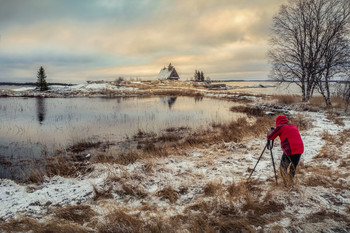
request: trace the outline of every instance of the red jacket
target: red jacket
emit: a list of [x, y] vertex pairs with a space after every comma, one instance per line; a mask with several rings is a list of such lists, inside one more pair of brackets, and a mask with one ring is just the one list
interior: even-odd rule
[[267, 136], [268, 140], [272, 140], [276, 138], [278, 136], [280, 137], [281, 145], [284, 154], [288, 155], [301, 154], [304, 152], [304, 146], [299, 132], [297, 128], [297, 126], [291, 124], [290, 125], [288, 120], [285, 115], [282, 115], [277, 117], [276, 122], [276, 127], [273, 131], [269, 132]]

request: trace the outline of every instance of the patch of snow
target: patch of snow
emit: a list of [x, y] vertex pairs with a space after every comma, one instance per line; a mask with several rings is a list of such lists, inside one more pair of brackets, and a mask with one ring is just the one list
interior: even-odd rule
[[19, 88], [13, 89], [13, 91], [18, 92], [26, 91], [30, 91], [35, 90], [35, 87], [23, 87]]

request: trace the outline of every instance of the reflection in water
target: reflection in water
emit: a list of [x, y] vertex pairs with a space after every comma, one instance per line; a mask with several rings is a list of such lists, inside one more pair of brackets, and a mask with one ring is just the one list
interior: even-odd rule
[[45, 98], [38, 98], [37, 97], [36, 102], [37, 118], [39, 122], [39, 124], [43, 124], [42, 123], [45, 119], [46, 113]]
[[194, 130], [201, 127], [206, 127], [213, 122], [228, 122], [242, 116], [229, 110], [234, 103], [220, 100], [205, 98], [201, 101], [195, 102], [193, 97], [167, 97], [162, 98], [157, 97], [143, 98], [22, 98], [2, 98], [0, 108], [0, 122], [0, 178], [9, 178], [19, 180], [28, 178], [32, 171], [44, 169], [45, 160], [48, 156], [55, 155], [57, 150], [63, 151], [75, 142], [87, 141], [108, 140], [118, 143], [133, 137], [140, 131], [157, 133], [169, 128], [187, 127]]
[[162, 102], [166, 104], [167, 103], [169, 107], [170, 110], [176, 101], [177, 97], [162, 97], [160, 98]]
[[197, 95], [193, 98], [195, 98], [195, 102], [199, 102], [203, 100], [203, 96], [201, 95]]

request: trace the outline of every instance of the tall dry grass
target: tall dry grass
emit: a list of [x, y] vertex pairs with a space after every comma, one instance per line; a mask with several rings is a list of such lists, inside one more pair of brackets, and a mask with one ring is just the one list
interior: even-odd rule
[[343, 120], [339, 115], [332, 111], [329, 111], [326, 118], [331, 121], [340, 126], [345, 126], [345, 124]]
[[90, 206], [86, 205], [69, 205], [62, 208], [55, 210], [55, 214], [57, 218], [74, 222], [82, 225], [83, 224], [90, 221], [95, 215], [96, 217], [96, 212], [92, 210]]
[[0, 223], [0, 231], [5, 232], [32, 232], [36, 233], [55, 232], [79, 233], [94, 232], [92, 229], [87, 228], [75, 223], [70, 222], [53, 220], [45, 222], [44, 223], [32, 218], [24, 217], [20, 217], [22, 218], [8, 220], [10, 221]]
[[271, 97], [277, 101], [277, 103], [287, 105], [293, 105], [297, 103], [300, 103], [301, 101], [301, 96], [297, 95], [274, 95]]
[[83, 161], [75, 161], [71, 158], [67, 156], [63, 156], [57, 155], [59, 156], [50, 157], [46, 158], [46, 165], [45, 167], [46, 171], [46, 175], [50, 177], [58, 175], [58, 176], [67, 177], [76, 177], [80, 174], [84, 174], [92, 171], [94, 169], [93, 168]]
[[291, 123], [296, 125], [297, 126], [299, 130], [304, 131], [309, 129], [313, 127], [313, 119], [308, 115], [303, 113], [299, 113], [295, 115], [290, 119], [290, 121]]
[[230, 108], [230, 111], [237, 112], [246, 113], [248, 116], [261, 117], [265, 115], [265, 112], [258, 106], [243, 106], [239, 105], [241, 106], [234, 106]]

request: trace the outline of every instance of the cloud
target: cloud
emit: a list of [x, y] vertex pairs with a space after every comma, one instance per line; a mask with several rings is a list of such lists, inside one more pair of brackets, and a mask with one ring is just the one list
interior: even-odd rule
[[[0, 43], [0, 68], [7, 69], [22, 70], [15, 75], [24, 74], [27, 66], [27, 74], [33, 73], [33, 68], [39, 64], [49, 66], [53, 72], [51, 77], [58, 79], [63, 76], [78, 79], [104, 78], [121, 75], [128, 76], [142, 76], [155, 78], [160, 68], [172, 61], [180, 73], [190, 75], [196, 69], [201, 69], [219, 78], [229, 74], [236, 74], [242, 72], [260, 72], [264, 79], [269, 68], [266, 61], [267, 42], [271, 20], [282, 2], [278, 0], [253, 0], [249, 1], [239, 0], [179, 0], [175, 1], [159, 0], [141, 0], [137, 1], [121, 0], [117, 1], [111, 0], [87, 1], [49, 0], [45, 1], [33, 0], [0, 0], [0, 25], [2, 37]], [[7, 79], [11, 71], [0, 73], [0, 80]]]

